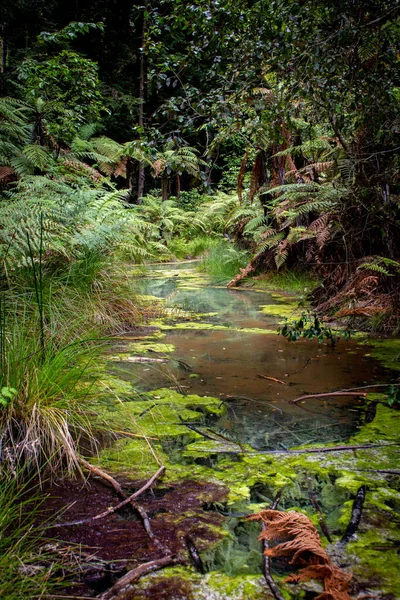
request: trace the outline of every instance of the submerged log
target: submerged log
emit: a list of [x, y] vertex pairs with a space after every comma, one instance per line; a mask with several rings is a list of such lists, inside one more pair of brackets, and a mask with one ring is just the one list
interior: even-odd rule
[[306, 399], [328, 397], [335, 396], [360, 397], [364, 397], [368, 394], [361, 392], [354, 392], [340, 391], [335, 392], [324, 393], [304, 395], [288, 402], [294, 404]]

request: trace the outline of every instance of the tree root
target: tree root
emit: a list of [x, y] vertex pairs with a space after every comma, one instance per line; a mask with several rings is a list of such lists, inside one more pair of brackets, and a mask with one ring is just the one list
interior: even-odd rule
[[144, 486], [130, 496], [126, 498], [121, 502], [115, 506], [109, 508], [105, 511], [101, 513], [89, 518], [71, 522], [68, 522], [52, 525], [52, 528], [66, 527], [70, 526], [81, 525], [94, 522], [102, 519], [109, 516], [128, 504], [131, 503], [139, 496], [150, 487], [151, 487], [156, 480], [162, 475], [165, 470], [165, 466], [161, 466], [155, 474], [148, 480]]
[[159, 559], [142, 564], [128, 572], [122, 577], [108, 590], [96, 598], [99, 600], [123, 600], [127, 597], [126, 595], [131, 591], [130, 589], [131, 585], [141, 577], [151, 572], [153, 572], [174, 564], [183, 563], [182, 559], [175, 556], [166, 556]]
[[81, 457], [79, 457], [79, 463], [85, 468], [92, 473], [100, 477], [112, 485], [115, 490], [119, 496], [124, 498], [126, 497], [122, 489], [122, 486], [111, 476], [105, 472], [101, 469], [91, 464]]

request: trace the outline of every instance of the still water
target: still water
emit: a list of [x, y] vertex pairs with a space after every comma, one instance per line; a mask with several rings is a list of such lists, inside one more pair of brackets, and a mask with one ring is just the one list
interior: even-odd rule
[[[210, 285], [196, 270], [196, 263], [150, 267], [148, 275], [139, 279], [141, 293], [164, 299], [170, 315], [164, 321], [163, 330], [166, 335], [159, 342], [175, 346], [174, 352], [154, 352], [145, 355], [155, 358], [164, 358], [164, 362], [133, 363], [122, 361], [115, 368], [120, 377], [132, 381], [136, 388], [144, 391], [164, 387], [171, 387], [183, 393], [217, 397], [227, 405], [226, 416], [213, 426], [218, 433], [260, 449], [279, 449], [292, 447], [300, 444], [333, 442], [345, 439], [357, 428], [362, 412], [362, 399], [334, 397], [307, 400], [295, 406], [289, 401], [305, 394], [316, 394], [388, 380], [388, 373], [369, 354], [368, 346], [359, 341], [339, 341], [334, 349], [327, 343], [302, 340], [292, 343], [275, 333], [281, 318], [278, 313], [283, 305], [290, 319], [291, 307], [295, 310], [298, 303], [290, 299], [290, 306], [280, 297], [267, 292], [244, 289], [231, 289]], [[261, 312], [264, 306], [270, 307], [269, 314]], [[139, 349], [131, 355], [142, 355]]]

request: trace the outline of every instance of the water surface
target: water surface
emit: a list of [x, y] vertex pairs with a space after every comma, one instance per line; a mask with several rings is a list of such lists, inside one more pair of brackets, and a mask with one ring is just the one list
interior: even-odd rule
[[[316, 394], [368, 384], [387, 378], [387, 373], [369, 354], [368, 347], [362, 342], [341, 340], [334, 349], [327, 343], [303, 340], [293, 343], [274, 333], [282, 317], [261, 312], [264, 305], [278, 308], [283, 304], [282, 299], [267, 292], [244, 289], [230, 289], [211, 285], [196, 272], [196, 263], [151, 267], [148, 276], [140, 280], [141, 292], [164, 299], [172, 314], [162, 342], [176, 346], [173, 353], [151, 353], [152, 357], [165, 357], [166, 363], [136, 363], [122, 362], [118, 367], [118, 375], [133, 382], [135, 386], [143, 390], [171, 387], [181, 392], [217, 397], [226, 403], [227, 413], [214, 428], [228, 437], [252, 444], [255, 448], [286, 448], [305, 443], [335, 442], [347, 438], [355, 429], [359, 421], [362, 400], [335, 397], [307, 400], [298, 405], [289, 404], [290, 400], [305, 394]], [[298, 303], [289, 298], [293, 307], [293, 317]], [[268, 380], [264, 377], [272, 377], [285, 383]]]

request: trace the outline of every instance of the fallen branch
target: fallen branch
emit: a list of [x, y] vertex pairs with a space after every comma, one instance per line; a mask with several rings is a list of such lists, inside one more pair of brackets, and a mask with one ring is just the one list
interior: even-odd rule
[[195, 568], [199, 573], [204, 574], [205, 572], [205, 568], [199, 553], [191, 537], [187, 534], [185, 541], [188, 551], [189, 556]]
[[154, 545], [159, 548], [163, 547], [161, 543], [155, 535], [152, 529], [149, 516], [148, 515], [142, 506], [134, 502], [131, 502], [132, 507], [134, 508], [141, 518], [144, 528], [148, 536], [152, 541]]
[[[271, 573], [270, 569], [271, 565], [271, 557], [265, 553], [269, 548], [269, 544], [267, 539], [263, 537], [262, 541], [263, 559], [263, 573], [267, 584], [276, 600], [285, 600], [280, 591], [277, 585], [273, 579]], [[275, 511], [279, 503], [281, 496], [281, 492], [279, 492], [270, 508]], [[266, 525], [262, 520], [261, 526], [263, 533], [266, 529]]]
[[263, 451], [259, 451], [258, 454], [294, 454], [317, 453], [322, 453], [339, 451], [343, 451], [373, 448], [391, 446], [396, 445], [400, 445], [400, 442], [392, 442], [394, 443], [374, 444], [355, 445], [349, 446], [341, 446], [314, 448], [294, 450], [279, 450]]
[[178, 415], [181, 423], [184, 426], [205, 438], [209, 440], [216, 441], [215, 438], [210, 436], [194, 426], [194, 425], [188, 423], [184, 421], [180, 415]]
[[322, 393], [318, 394], [314, 394], [304, 395], [295, 399], [289, 401], [289, 403], [295, 404], [296, 403], [306, 399], [315, 398], [329, 397], [334, 396], [347, 396], [352, 397], [350, 396], [357, 397], [361, 396], [365, 397], [367, 395], [366, 393], [338, 391], [336, 392]]
[[[273, 579], [270, 570], [271, 560], [270, 556], [269, 556], [264, 553], [269, 547], [268, 542], [264, 539], [262, 543], [263, 553], [263, 571], [264, 577], [269, 588], [276, 600], [285, 600], [279, 589], [277, 585]], [[266, 526], [263, 522], [262, 527], [262, 531], [265, 531]]]
[[354, 388], [347, 388], [340, 391], [344, 392], [357, 390], [372, 389], [386, 387], [399, 387], [400, 385], [400, 384], [392, 383], [388, 383], [384, 384], [372, 384], [364, 386], [362, 386]]
[[357, 391], [362, 390], [379, 388], [386, 387], [399, 387], [400, 384], [392, 383], [385, 384], [373, 384], [352, 388], [348, 388], [328, 393], [305, 395], [295, 399], [288, 402], [291, 403], [296, 403], [302, 400], [312, 398], [326, 397], [331, 396], [362, 396], [364, 397], [368, 394], [364, 393], [357, 393]]
[[51, 528], [55, 528], [71, 526], [80, 525], [93, 522], [104, 518], [114, 513], [134, 500], [150, 487], [151, 487], [156, 480], [160, 477], [165, 470], [165, 466], [161, 466], [158, 470], [148, 481], [148, 482], [137, 491], [130, 496], [125, 499], [115, 506], [109, 508], [105, 511], [94, 516], [89, 518], [71, 522], [67, 522], [59, 524], [52, 525]]
[[84, 459], [79, 456], [79, 461], [87, 470], [96, 475], [100, 477], [112, 485], [118, 495], [125, 498], [126, 497], [124, 493], [121, 485], [111, 476], [105, 472], [101, 469], [91, 464]]
[[358, 529], [361, 518], [363, 505], [365, 500], [366, 490], [365, 484], [359, 488], [353, 504], [351, 518], [348, 524], [345, 532], [341, 540], [340, 539], [340, 544], [344, 545], [348, 543], [351, 539]]
[[115, 583], [110, 589], [98, 596], [97, 595], [98, 600], [114, 600], [123, 599], [130, 590], [130, 586], [141, 577], [147, 574], [161, 569], [171, 565], [183, 562], [182, 559], [175, 556], [167, 556], [150, 562], [144, 563], [128, 572]]
[[[308, 448], [296, 450], [284, 449], [286, 450], [263, 450], [251, 452], [247, 452], [247, 456], [266, 455], [271, 455], [284, 454], [288, 455], [295, 454], [320, 453], [365, 449], [395, 446], [399, 446], [400, 442], [391, 442], [389, 443], [369, 444], [349, 446], [336, 446], [330, 447]], [[242, 450], [229, 449], [228, 451], [225, 446], [220, 449], [216, 446], [213, 450], [213, 453], [241, 454]], [[203, 450], [200, 448], [196, 451], [200, 452], [209, 453], [209, 450]]]
[[279, 379], [273, 377], [267, 376], [261, 374], [257, 374], [257, 377], [268, 380], [285, 385], [287, 385], [285, 382]]
[[253, 261], [249, 261], [251, 262], [244, 268], [240, 268], [240, 273], [236, 275], [233, 279], [228, 282], [227, 287], [230, 288], [235, 287], [238, 283], [244, 279], [249, 275], [255, 270], [255, 264], [253, 264]]

